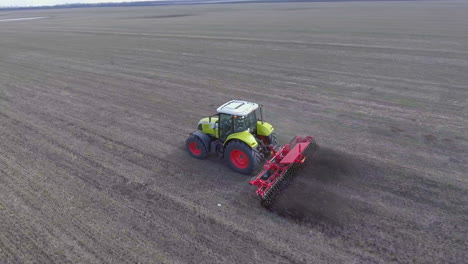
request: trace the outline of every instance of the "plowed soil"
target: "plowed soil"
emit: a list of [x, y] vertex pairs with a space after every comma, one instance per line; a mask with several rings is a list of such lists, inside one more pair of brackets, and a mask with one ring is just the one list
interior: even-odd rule
[[[467, 166], [468, 132], [468, 4], [461, 2], [356, 2], [352, 3], [290, 3], [47, 10], [0, 12], [0, 71], [0, 263], [428, 263], [463, 263], [467, 260], [468, 192]], [[229, 100], [238, 98], [256, 101], [265, 106], [267, 120], [274, 124], [281, 143], [286, 143], [295, 135], [314, 135], [321, 148], [270, 211], [262, 208], [247, 177], [231, 171], [223, 160], [213, 156], [205, 160], [195, 160], [186, 153], [183, 143], [200, 118], [214, 113], [216, 107]], [[7, 20], [28, 17], [45, 17], [33, 20]]]

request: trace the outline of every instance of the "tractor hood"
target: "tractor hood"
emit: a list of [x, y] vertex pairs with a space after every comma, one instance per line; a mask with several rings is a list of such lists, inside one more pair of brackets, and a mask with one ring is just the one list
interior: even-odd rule
[[217, 117], [210, 117], [212, 118], [207, 117], [202, 119], [201, 119], [198, 124], [198, 130], [202, 131], [203, 133], [212, 135], [216, 137], [218, 136], [217, 134], [218, 129], [217, 125], [218, 119]]

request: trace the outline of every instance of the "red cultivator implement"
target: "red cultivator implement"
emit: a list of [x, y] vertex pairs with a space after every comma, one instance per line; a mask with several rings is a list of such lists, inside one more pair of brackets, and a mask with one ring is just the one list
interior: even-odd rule
[[293, 178], [300, 167], [301, 164], [305, 162], [306, 158], [314, 154], [318, 148], [318, 146], [312, 136], [303, 137], [297, 136], [289, 143], [285, 145], [277, 151], [273, 151], [272, 158], [263, 165], [263, 170], [250, 180], [250, 184], [258, 187], [256, 194], [262, 198], [262, 204], [266, 207], [271, 206], [278, 193], [290, 183]]

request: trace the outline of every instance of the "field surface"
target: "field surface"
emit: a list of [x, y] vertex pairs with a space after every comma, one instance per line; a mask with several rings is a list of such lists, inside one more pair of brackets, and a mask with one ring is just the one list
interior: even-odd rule
[[[132, 8], [111, 8], [0, 12], [0, 263], [399, 263], [461, 263], [467, 260], [468, 170], [468, 2], [355, 2], [351, 3], [311, 3], [208, 5]], [[225, 162], [215, 157], [200, 161], [189, 157], [184, 148], [184, 141], [202, 117], [212, 114], [217, 106], [233, 98], [254, 100], [266, 106], [266, 118], [274, 124], [283, 144], [296, 135], [314, 135], [322, 148], [270, 212], [261, 208], [247, 177], [232, 172]]]

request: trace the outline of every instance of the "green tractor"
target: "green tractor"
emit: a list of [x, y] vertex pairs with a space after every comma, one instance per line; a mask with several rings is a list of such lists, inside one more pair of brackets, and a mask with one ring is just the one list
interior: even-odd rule
[[278, 147], [277, 137], [271, 124], [263, 121], [262, 107], [255, 103], [239, 100], [232, 100], [219, 107], [216, 114], [199, 120], [197, 131], [193, 132], [186, 141], [186, 148], [190, 155], [196, 158], [201, 159], [206, 158], [209, 153], [215, 153], [220, 157], [224, 157], [233, 170], [245, 174], [250, 174], [257, 169], [258, 165], [263, 163]]

